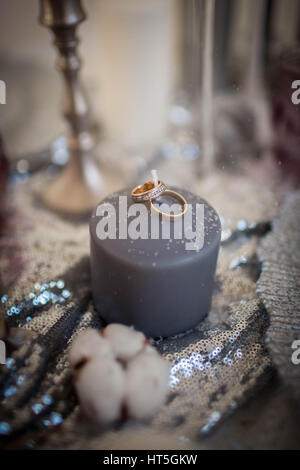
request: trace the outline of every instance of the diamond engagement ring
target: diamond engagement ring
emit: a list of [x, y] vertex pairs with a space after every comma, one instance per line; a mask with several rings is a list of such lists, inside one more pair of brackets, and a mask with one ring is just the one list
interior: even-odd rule
[[156, 186], [153, 181], [149, 181], [140, 185], [136, 187], [132, 190], [131, 195], [134, 201], [137, 202], [146, 202], [155, 199], [164, 193], [167, 189], [166, 185], [160, 180], [158, 180], [158, 184]]

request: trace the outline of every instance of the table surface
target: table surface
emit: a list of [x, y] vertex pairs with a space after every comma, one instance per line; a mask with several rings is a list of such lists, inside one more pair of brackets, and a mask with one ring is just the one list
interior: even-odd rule
[[[140, 432], [130, 428], [116, 437], [112, 436], [102, 440], [98, 447], [97, 440], [90, 442], [91, 447], [94, 441], [96, 448], [107, 445], [111, 448], [137, 449], [146, 447], [162, 449], [173, 448], [228, 449], [279, 449], [300, 448], [299, 414], [295, 411], [295, 404], [292, 400], [289, 391], [279, 378], [274, 368], [271, 377], [255, 394], [250, 394], [245, 403], [241, 405], [210, 433], [199, 440], [184, 435], [179, 442], [166, 434], [154, 433], [145, 440], [144, 429]], [[184, 162], [168, 162], [159, 169], [162, 179], [170, 179], [174, 185], [189, 185], [191, 190], [199, 193], [213, 205], [222, 217], [224, 242], [234, 232], [241, 221], [249, 225], [272, 219], [277, 213], [284, 196], [290, 188], [284, 185], [278, 186], [278, 174], [267, 157], [263, 161], [245, 160], [240, 171], [232, 174], [217, 170], [213, 174], [201, 179], [195, 178], [193, 166]], [[13, 199], [20, 210], [20, 200], [26, 209], [25, 215], [33, 211], [30, 217], [31, 223], [35, 223], [32, 214], [43, 214], [38, 222], [44, 220], [46, 225], [51, 223], [51, 216], [45, 209], [45, 219], [42, 207], [37, 206], [32, 194], [37, 194], [41, 185], [38, 176], [27, 184], [31, 197], [26, 202], [22, 195], [29, 192], [20, 185], [16, 189], [17, 196]], [[233, 263], [236, 257], [251, 256], [256, 253], [258, 238], [240, 244], [236, 243], [232, 252], [224, 250], [220, 259], [221, 267]], [[209, 319], [215, 328], [225, 311], [220, 310], [217, 298]], [[79, 224], [76, 244], [79, 248], [82, 239], [82, 254], [86, 254], [86, 234]], [[42, 258], [47, 264], [47, 252], [43, 258], [39, 255], [38, 259], [32, 259], [28, 277], [34, 279], [34, 267]], [[44, 448], [56, 448], [60, 439], [60, 433], [58, 430], [56, 440], [47, 442]], [[40, 249], [35, 245], [30, 246], [30, 256], [43, 248], [43, 242], [35, 238], [35, 244], [40, 243]], [[70, 263], [72, 259], [72, 246], [67, 248], [65, 263]], [[22, 292], [22, 281], [14, 287], [15, 293]], [[75, 441], [67, 443], [70, 448], [75, 448], [79, 443]], [[30, 228], [24, 243], [34, 243], [30, 239]], [[63, 224], [57, 217], [58, 230], [63, 230]], [[253, 294], [253, 284], [248, 293]], [[47, 226], [44, 228], [43, 235], [47, 232]], [[221, 301], [226, 303], [226, 295]], [[241, 295], [237, 290], [235, 296]], [[270, 167], [273, 171], [270, 178]], [[76, 253], [76, 257], [80, 257], [80, 253]], [[228, 302], [234, 299], [230, 296]], [[62, 261], [57, 258], [58, 264]], [[50, 236], [49, 243], [53, 241]]]

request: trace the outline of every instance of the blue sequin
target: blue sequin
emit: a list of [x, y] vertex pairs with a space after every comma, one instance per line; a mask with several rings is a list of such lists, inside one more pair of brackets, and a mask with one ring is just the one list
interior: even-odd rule
[[[31, 301], [33, 306], [37, 307], [46, 305], [50, 301], [54, 304], [58, 303], [62, 304], [71, 296], [71, 292], [67, 289], [64, 289], [66, 283], [62, 280], [54, 281], [55, 280], [42, 284], [38, 283], [37, 282], [34, 286], [36, 290], [40, 292], [39, 294], [33, 291], [28, 294], [29, 301]], [[24, 300], [18, 305], [14, 305], [7, 311], [6, 315], [8, 316], [19, 315], [25, 307], [30, 306], [29, 302]], [[51, 292], [49, 288], [54, 289], [58, 288], [63, 291], [58, 296], [55, 292]], [[5, 293], [1, 298], [2, 303], [6, 302], [8, 297]], [[31, 321], [32, 316], [30, 315], [26, 317], [25, 322]]]
[[6, 364], [9, 369], [12, 369], [15, 365], [15, 360], [12, 358], [8, 357], [7, 359], [6, 357]]
[[56, 412], [52, 412], [50, 415], [50, 419], [53, 425], [55, 426], [59, 425], [63, 422], [63, 418], [62, 415]]
[[52, 303], [55, 304], [59, 299], [59, 298], [56, 294], [52, 294], [51, 297]]
[[15, 386], [12, 386], [8, 388], [4, 391], [4, 397], [7, 398], [11, 397], [12, 396], [16, 393], [17, 389]]
[[2, 435], [6, 435], [10, 434], [11, 430], [11, 426], [6, 422], [0, 422], [0, 434]]
[[62, 291], [62, 295], [64, 298], [68, 298], [70, 295], [70, 291], [66, 289]]
[[38, 299], [37, 297], [39, 303], [43, 305], [45, 305], [48, 301], [46, 297], [45, 298], [44, 294], [40, 295], [39, 294]]
[[17, 380], [17, 385], [19, 386], [23, 384], [26, 378], [26, 375], [20, 375]]
[[41, 413], [43, 409], [43, 405], [39, 403], [37, 403], [33, 405], [32, 408], [33, 412], [36, 414], [37, 414]]
[[49, 395], [44, 395], [42, 398], [42, 403], [43, 401], [44, 405], [51, 405], [53, 402], [52, 396], [51, 398]]

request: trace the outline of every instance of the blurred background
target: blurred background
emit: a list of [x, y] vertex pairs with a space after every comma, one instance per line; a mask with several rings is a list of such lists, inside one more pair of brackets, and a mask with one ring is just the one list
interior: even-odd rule
[[[270, 150], [275, 156], [276, 164], [289, 169], [294, 180], [299, 172], [299, 108], [291, 102], [292, 81], [300, 78], [299, 49], [300, 27], [300, 1], [268, 0], [216, 0], [210, 3], [203, 0], [112, 0], [87, 0], [82, 2], [88, 18], [78, 28], [77, 34], [80, 39], [79, 54], [82, 60], [81, 79], [90, 107], [90, 128], [96, 144], [93, 153], [107, 184], [101, 192], [106, 193], [137, 180], [154, 165], [173, 183], [185, 185], [192, 179], [208, 173], [217, 166], [235, 165], [247, 157], [258, 158]], [[62, 115], [63, 84], [55, 65], [57, 55], [50, 32], [39, 24], [39, 1], [1, 0], [0, 31], [0, 77], [6, 84], [6, 105], [0, 105], [0, 129], [12, 170], [23, 175], [44, 165], [64, 166], [69, 158], [66, 139], [68, 127]]]

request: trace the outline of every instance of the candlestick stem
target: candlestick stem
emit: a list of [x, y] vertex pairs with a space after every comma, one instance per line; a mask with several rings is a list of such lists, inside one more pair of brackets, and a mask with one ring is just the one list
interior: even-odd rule
[[213, 168], [215, 157], [214, 141], [213, 122], [213, 44], [214, 22], [215, 0], [205, 0], [204, 11], [204, 33], [203, 56], [202, 88], [202, 168], [204, 172], [208, 172]]
[[63, 113], [69, 125], [70, 130], [69, 141], [69, 148], [70, 158], [68, 163], [61, 173], [46, 189], [42, 196], [45, 203], [51, 208], [62, 212], [73, 213], [79, 213], [88, 211], [99, 201], [102, 185], [100, 174], [91, 154], [94, 144], [89, 129], [89, 113], [88, 106], [84, 91], [81, 85], [79, 76], [80, 66], [80, 60], [77, 53], [78, 40], [76, 34], [77, 26], [87, 18], [82, 8], [80, 0], [40, 0], [40, 23], [52, 30], [55, 38], [54, 44], [58, 51], [58, 57], [57, 68], [62, 74], [64, 80], [65, 92], [63, 106]]

